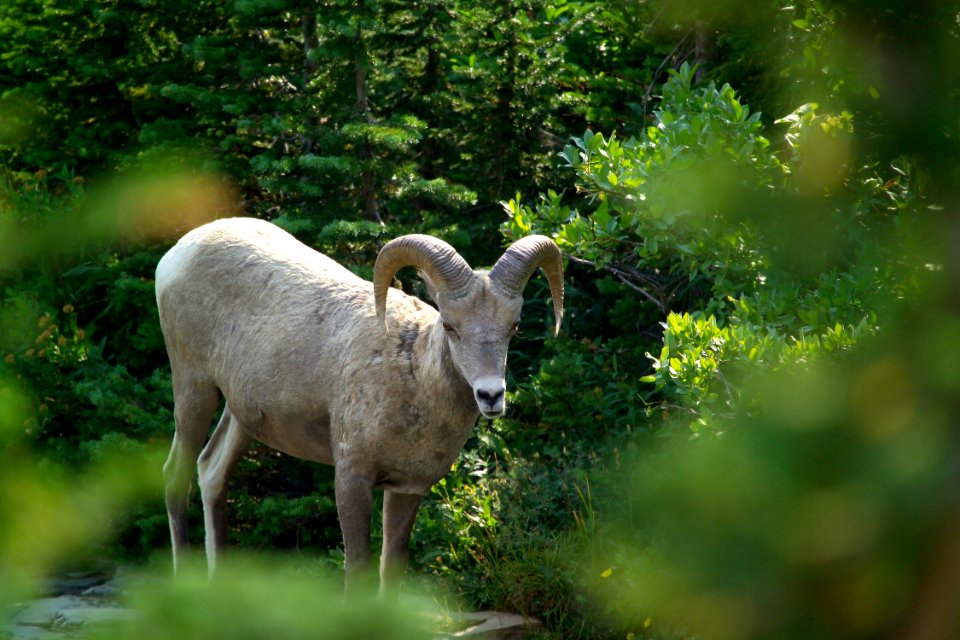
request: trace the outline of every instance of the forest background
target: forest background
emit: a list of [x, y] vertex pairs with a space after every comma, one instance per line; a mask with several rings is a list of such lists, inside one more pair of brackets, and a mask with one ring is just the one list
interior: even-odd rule
[[[534, 232], [553, 236], [567, 256], [567, 313], [560, 337], [550, 336], [547, 286], [535, 276], [509, 360], [510, 412], [502, 419], [481, 422], [450, 475], [433, 489], [413, 533], [412, 582], [468, 607], [495, 607], [538, 617], [550, 637], [957, 637], [960, 596], [960, 357], [958, 178], [960, 10], [955, 2], [763, 0], [757, 2], [498, 0], [492, 2], [335, 0], [138, 1], [6, 0], [0, 7], [0, 400], [0, 598], [22, 597], [37, 573], [97, 562], [147, 562], [168, 545], [159, 469], [172, 432], [170, 377], [156, 315], [152, 276], [159, 257], [187, 230], [215, 217], [246, 215], [269, 219], [366, 277], [382, 243], [406, 232], [430, 233], [451, 242], [475, 266], [489, 265], [511, 240]], [[232, 481], [230, 540], [243, 548], [285, 552], [318, 573], [335, 572], [342, 560], [330, 471], [256, 446]], [[410, 273], [403, 287], [424, 293]]]

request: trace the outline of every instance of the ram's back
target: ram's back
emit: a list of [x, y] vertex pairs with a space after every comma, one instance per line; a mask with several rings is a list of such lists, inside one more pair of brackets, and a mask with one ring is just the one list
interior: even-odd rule
[[228, 219], [212, 223], [187, 234], [158, 264], [156, 285], [161, 324], [175, 375], [209, 378], [235, 405], [256, 396], [261, 405], [267, 400], [302, 404], [301, 394], [325, 371], [334, 371], [352, 337], [345, 337], [346, 332], [361, 335], [378, 329], [372, 303], [372, 285], [330, 259], [304, 245], [270, 223], [247, 219]]

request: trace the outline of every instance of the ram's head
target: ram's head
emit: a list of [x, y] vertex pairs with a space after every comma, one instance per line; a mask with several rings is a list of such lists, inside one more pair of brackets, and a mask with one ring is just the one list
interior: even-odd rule
[[418, 267], [422, 273], [439, 311], [438, 323], [444, 332], [454, 366], [472, 388], [479, 412], [487, 418], [499, 417], [505, 410], [505, 370], [508, 345], [518, 326], [523, 300], [522, 293], [530, 277], [539, 267], [544, 270], [550, 287], [555, 313], [554, 334], [559, 331], [563, 310], [563, 275], [561, 254], [555, 243], [545, 236], [529, 236], [518, 241], [508, 248], [490, 271], [472, 269], [452, 246], [434, 237], [415, 234], [396, 238], [384, 246], [376, 261], [374, 279], [376, 314], [386, 332], [386, 301], [388, 289], [396, 272], [406, 266]]

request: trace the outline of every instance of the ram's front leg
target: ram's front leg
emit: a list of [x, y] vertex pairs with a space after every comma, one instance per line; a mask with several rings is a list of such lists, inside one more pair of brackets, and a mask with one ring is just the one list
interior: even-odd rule
[[408, 560], [410, 536], [422, 496], [385, 491], [383, 510], [383, 544], [380, 565], [380, 596], [385, 597], [397, 597]]
[[338, 513], [344, 542], [345, 562], [345, 592], [347, 598], [357, 595], [371, 592], [372, 577], [370, 532], [371, 522], [373, 481], [337, 464], [335, 478], [335, 488]]

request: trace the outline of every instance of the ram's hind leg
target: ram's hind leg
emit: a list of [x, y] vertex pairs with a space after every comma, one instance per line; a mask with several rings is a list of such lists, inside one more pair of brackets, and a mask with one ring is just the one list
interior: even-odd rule
[[198, 384], [188, 380], [174, 372], [174, 413], [176, 429], [169, 455], [163, 469], [165, 484], [165, 498], [171, 535], [174, 569], [175, 574], [182, 564], [188, 544], [187, 514], [190, 491], [194, 475], [196, 462], [204, 442], [219, 401], [219, 393], [216, 387], [209, 383]]
[[205, 528], [205, 542], [209, 575], [213, 576], [218, 554], [227, 542], [227, 483], [230, 475], [250, 445], [251, 439], [242, 429], [227, 405], [215, 430], [206, 446], [203, 450], [198, 461], [199, 483], [203, 505]]

